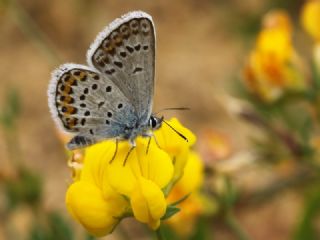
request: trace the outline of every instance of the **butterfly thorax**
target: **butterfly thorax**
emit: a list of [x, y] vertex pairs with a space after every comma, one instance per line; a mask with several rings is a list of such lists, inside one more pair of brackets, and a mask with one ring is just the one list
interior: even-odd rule
[[159, 118], [154, 116], [150, 116], [149, 120], [146, 123], [142, 124], [138, 124], [138, 123], [134, 126], [130, 127], [126, 126], [124, 130], [124, 134], [121, 137], [121, 139], [125, 140], [129, 140], [130, 143], [133, 143], [135, 139], [139, 136], [148, 137], [152, 136], [152, 131], [156, 130], [161, 127], [163, 119], [163, 117]]
[[126, 126], [124, 130], [124, 132], [120, 138], [124, 140], [129, 140], [131, 142], [140, 135], [143, 136], [147, 135], [150, 130], [149, 126], [145, 124], [143, 125], [130, 127]]

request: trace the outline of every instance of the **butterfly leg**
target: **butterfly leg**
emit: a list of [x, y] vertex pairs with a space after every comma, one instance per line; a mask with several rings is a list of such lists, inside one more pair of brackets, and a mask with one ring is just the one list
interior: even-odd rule
[[118, 149], [118, 139], [116, 139], [116, 146], [115, 151], [112, 158], [109, 162], [110, 165], [114, 160], [116, 156]]
[[127, 154], [123, 163], [123, 165], [124, 167], [126, 163], [128, 158], [129, 158], [130, 155], [133, 150], [136, 146], [136, 142], [135, 144], [134, 140], [129, 140], [129, 141], [131, 145], [131, 147]]
[[148, 154], [149, 149], [151, 141], [152, 136], [153, 138], [153, 133], [151, 132], [145, 132], [145, 133], [141, 135], [144, 137], [148, 137], [148, 139], [149, 137], [147, 146], [146, 150], [146, 154]]
[[155, 142], [159, 149], [162, 149], [161, 146], [160, 146], [158, 141], [157, 140], [156, 136], [154, 134], [152, 135], [154, 138]]
[[157, 140], [155, 135], [151, 132], [150, 132], [143, 134], [143, 137], [147, 137], [149, 138], [148, 141], [146, 152], [147, 155], [148, 153], [152, 137], [154, 138], [156, 145], [157, 143], [158, 148], [160, 148], [161, 150], [161, 148]]
[[152, 137], [153, 136], [149, 136], [147, 147], [146, 152], [146, 156], [148, 153], [149, 149]]

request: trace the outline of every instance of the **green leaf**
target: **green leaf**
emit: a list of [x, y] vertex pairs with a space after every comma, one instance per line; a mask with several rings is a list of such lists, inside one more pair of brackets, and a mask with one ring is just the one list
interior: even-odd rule
[[172, 206], [176, 206], [184, 201], [189, 197], [191, 193], [189, 193], [187, 194], [175, 202], [170, 204]]
[[72, 230], [68, 222], [64, 220], [62, 216], [57, 212], [48, 212], [50, 213], [45, 213], [44, 217], [41, 222], [37, 220], [34, 222], [30, 232], [28, 240], [55, 240], [59, 239], [60, 240], [73, 240], [74, 238]]
[[231, 179], [227, 176], [225, 176], [224, 179], [224, 191], [220, 196], [220, 201], [226, 209], [228, 209], [232, 207], [236, 201], [238, 196], [237, 192], [234, 185], [233, 184]]
[[180, 239], [181, 238], [170, 226], [166, 224], [162, 224], [161, 227], [161, 231], [163, 235], [168, 240]]
[[309, 195], [307, 199], [306, 198], [305, 208], [302, 215], [301, 220], [300, 220], [293, 237], [294, 240], [304, 240], [306, 239], [311, 240], [315, 240], [319, 239], [319, 234], [316, 230], [315, 223], [316, 218], [320, 216], [320, 193], [319, 188], [316, 187], [313, 192]]
[[16, 125], [16, 121], [20, 114], [21, 110], [21, 104], [20, 97], [16, 89], [8, 89], [3, 109], [1, 109], [0, 118], [0, 122], [3, 126], [6, 129], [10, 129], [10, 130], [14, 129]]
[[87, 233], [85, 237], [85, 240], [95, 240], [96, 238], [88, 233]]
[[37, 223], [35, 223], [32, 227], [30, 231], [29, 235], [27, 239], [30, 240], [50, 240], [47, 234], [47, 231]]
[[[211, 240], [215, 237], [213, 237], [213, 232], [209, 232], [208, 224], [208, 219], [204, 218], [199, 218], [196, 225], [195, 229], [192, 235], [189, 239], [190, 240], [207, 240], [211, 239]], [[209, 236], [210, 234], [210, 238]]]
[[60, 214], [56, 212], [53, 212], [48, 215], [49, 228], [50, 234], [51, 239], [53, 240], [57, 239], [62, 240], [70, 240], [74, 239], [72, 231], [69, 225], [63, 218]]
[[23, 167], [18, 167], [18, 178], [11, 180], [6, 181], [4, 185], [7, 196], [9, 200], [9, 207], [12, 208], [16, 207], [19, 203], [25, 203], [31, 206], [38, 207], [41, 200], [42, 190], [42, 183], [40, 177], [31, 171]]
[[320, 72], [317, 67], [316, 63], [313, 60], [311, 64], [312, 76], [313, 76], [314, 82], [313, 81], [316, 90], [319, 90], [320, 88]]
[[174, 207], [176, 206], [169, 205], [166, 210], [166, 211], [165, 215], [161, 218], [161, 220], [165, 220], [171, 217], [180, 211], [180, 208]]

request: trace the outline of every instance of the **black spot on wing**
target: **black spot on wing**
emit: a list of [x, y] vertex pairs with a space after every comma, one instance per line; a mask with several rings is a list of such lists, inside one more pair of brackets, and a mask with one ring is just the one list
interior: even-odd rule
[[136, 67], [133, 71], [133, 74], [140, 72], [144, 69], [140, 67]]

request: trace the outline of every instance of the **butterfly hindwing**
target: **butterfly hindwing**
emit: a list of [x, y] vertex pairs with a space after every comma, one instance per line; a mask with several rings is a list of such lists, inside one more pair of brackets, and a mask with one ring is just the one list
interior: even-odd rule
[[154, 88], [155, 47], [155, 31], [151, 16], [143, 12], [138, 11], [131, 12], [114, 21], [99, 34], [95, 41], [91, 46], [87, 54], [87, 58], [88, 64], [96, 69], [103, 74], [117, 86], [127, 98], [134, 108], [138, 119], [138, 124], [146, 124], [151, 114], [152, 103]]
[[54, 117], [58, 123], [65, 131], [77, 134], [78, 138], [74, 139], [80, 144], [85, 142], [91, 144], [99, 140], [121, 136], [124, 131], [126, 124], [136, 120], [133, 107], [128, 100], [113, 82], [102, 75], [98, 72], [86, 66], [73, 64], [64, 64], [54, 71], [48, 92], [50, 109]]

